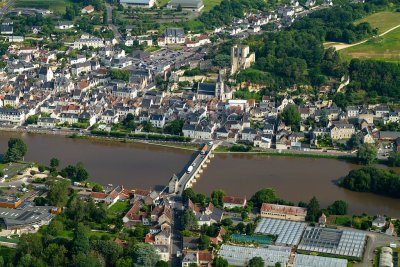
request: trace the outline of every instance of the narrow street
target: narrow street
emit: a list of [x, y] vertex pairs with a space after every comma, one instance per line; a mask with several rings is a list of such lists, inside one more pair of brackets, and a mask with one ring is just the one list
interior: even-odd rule
[[180, 255], [182, 251], [183, 246], [182, 239], [180, 232], [181, 227], [182, 229], [182, 224], [181, 219], [183, 214], [183, 210], [182, 209], [183, 205], [180, 197], [175, 197], [174, 196], [172, 205], [173, 209], [173, 220], [171, 238], [171, 252], [170, 250], [171, 256], [171, 265], [172, 267], [176, 267], [181, 266], [181, 255], [178, 258], [177, 254], [179, 251]]
[[118, 29], [113, 23], [113, 18], [112, 20], [113, 14], [113, 8], [110, 4], [106, 3], [107, 17], [107, 21], [109, 28], [113, 31], [115, 38], [119, 41], [117, 42], [121, 42], [122, 38], [122, 37]]

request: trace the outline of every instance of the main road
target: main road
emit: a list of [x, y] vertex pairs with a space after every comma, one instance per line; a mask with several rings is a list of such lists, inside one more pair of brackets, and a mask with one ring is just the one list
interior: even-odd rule
[[6, 14], [8, 9], [17, 1], [15, 0], [8, 0], [4, 5], [1, 9], [0, 7], [0, 19], [2, 19], [5, 14]]
[[211, 142], [204, 146], [207, 146], [207, 149], [204, 154], [200, 152], [196, 155], [196, 156], [190, 163], [187, 167], [191, 166], [194, 168], [189, 172], [185, 170], [184, 171], [178, 182], [178, 191], [177, 195], [182, 196], [183, 192], [184, 191], [186, 186], [197, 172], [202, 166], [203, 162], [206, 157], [208, 157], [211, 152], [213, 147], [213, 143]]

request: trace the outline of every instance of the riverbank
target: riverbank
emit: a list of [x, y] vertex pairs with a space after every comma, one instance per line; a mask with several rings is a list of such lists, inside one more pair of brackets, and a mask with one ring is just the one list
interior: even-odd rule
[[8, 132], [21, 133], [33, 134], [46, 135], [52, 136], [57, 135], [63, 136], [67, 138], [74, 139], [82, 139], [104, 141], [110, 142], [138, 144], [145, 144], [159, 146], [169, 148], [179, 149], [191, 151], [196, 151], [200, 149], [202, 143], [186, 142], [163, 141], [142, 139], [119, 137], [104, 136], [94, 135], [89, 132], [79, 133], [75, 131], [67, 129], [62, 129], [55, 131], [45, 129], [41, 129], [37, 128], [31, 129], [15, 128], [1, 127], [0, 131]]
[[[104, 136], [94, 135], [87, 131], [78, 133], [75, 131], [67, 129], [62, 129], [55, 131], [45, 129], [33, 128], [35, 129], [12, 128], [4, 128], [0, 128], [0, 131], [18, 132], [22, 133], [52, 135], [61, 135], [68, 138], [79, 139], [85, 139], [100, 140], [112, 142], [134, 143], [152, 145], [169, 148], [186, 150], [187, 151], [196, 151], [201, 148], [202, 142], [186, 142], [164, 141], [118, 137]], [[236, 154], [268, 156], [284, 156], [297, 157], [320, 158], [325, 158], [346, 160], [354, 162], [355, 155], [347, 153], [339, 152], [304, 151], [288, 150], [283, 151], [281, 150], [271, 149], [243, 152], [235, 152], [229, 151], [229, 147], [224, 146], [220, 146], [213, 152], [217, 154]]]
[[340, 152], [333, 152], [311, 151], [284, 150], [269, 149], [261, 150], [254, 150], [243, 152], [229, 151], [228, 147], [219, 146], [214, 152], [216, 154], [239, 154], [248, 155], [271, 156], [284, 156], [293, 157], [316, 158], [322, 158], [333, 159], [346, 160], [354, 163], [357, 155], [348, 153]]

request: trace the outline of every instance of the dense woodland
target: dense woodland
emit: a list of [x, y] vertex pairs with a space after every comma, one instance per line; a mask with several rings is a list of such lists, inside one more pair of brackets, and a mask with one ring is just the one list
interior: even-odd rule
[[339, 185], [351, 190], [359, 192], [370, 192], [387, 196], [393, 197], [400, 198], [400, 175], [396, 174], [395, 172], [377, 168], [371, 167], [365, 167], [360, 169], [350, 171], [348, 175], [341, 181], [340, 180]]
[[337, 42], [352, 43], [359, 41], [377, 33], [376, 29], [373, 29], [369, 23], [361, 23], [357, 25], [352, 24], [354, 21], [380, 9], [382, 7], [368, 2], [366, 4], [342, 5], [312, 13], [308, 16], [300, 20], [294, 22], [292, 26], [293, 29], [309, 32], [319, 38], [320, 40]]
[[363, 89], [368, 93], [376, 94], [400, 100], [400, 64], [396, 63], [389, 63], [380, 61], [370, 60], [363, 60], [355, 59], [351, 61], [349, 68], [350, 80], [352, 81], [349, 87], [353, 90]]

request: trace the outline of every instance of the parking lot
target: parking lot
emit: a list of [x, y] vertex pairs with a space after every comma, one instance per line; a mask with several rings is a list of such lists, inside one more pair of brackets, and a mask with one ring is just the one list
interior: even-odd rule
[[8, 164], [2, 164], [0, 168], [3, 173], [3, 177], [7, 179], [15, 176], [19, 173], [20, 173], [30, 165], [29, 163], [10, 163]]
[[394, 151], [394, 143], [392, 142], [380, 142], [378, 146], [378, 159], [387, 159], [390, 154], [390, 153]]

